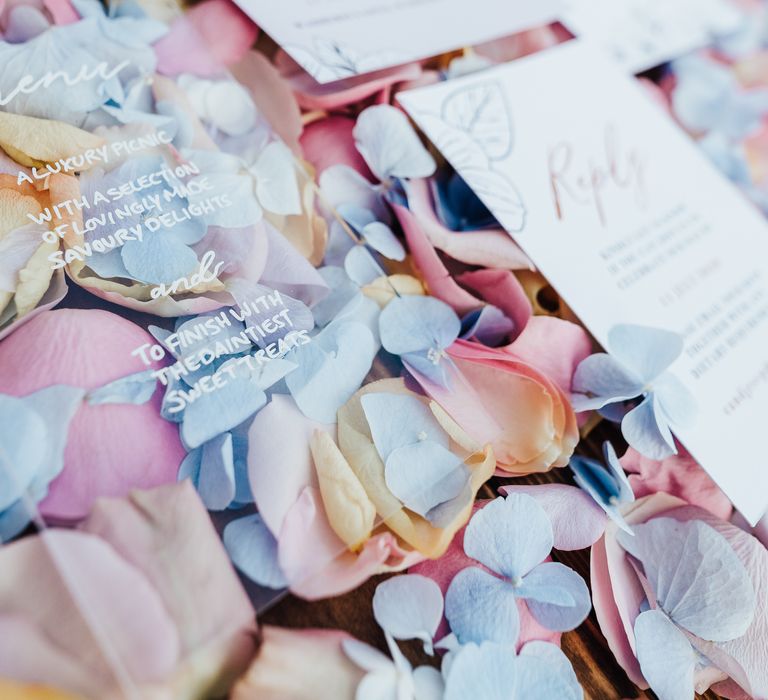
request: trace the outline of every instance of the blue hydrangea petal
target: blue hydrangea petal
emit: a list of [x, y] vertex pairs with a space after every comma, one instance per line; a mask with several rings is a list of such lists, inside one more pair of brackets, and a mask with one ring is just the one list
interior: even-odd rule
[[169, 284], [178, 279], [189, 277], [197, 270], [199, 264], [196, 253], [184, 244], [166, 235], [164, 231], [158, 231], [153, 233], [147, 232], [142, 240], [127, 241], [120, 249], [123, 262], [128, 273], [134, 279], [145, 284]]
[[157, 379], [153, 376], [154, 370], [150, 369], [123, 377], [89, 392], [86, 399], [90, 405], [116, 404], [129, 404], [140, 405], [150, 401], [157, 388]]
[[[605, 353], [596, 353], [584, 359], [578, 366], [574, 374], [572, 388], [577, 395], [572, 399], [574, 409], [578, 412], [588, 410], [598, 409], [609, 403], [635, 398], [643, 393], [645, 385], [642, 379], [636, 374], [627, 368], [616, 358]], [[580, 394], [593, 394], [595, 398], [589, 398]]]
[[378, 278], [386, 274], [382, 267], [376, 260], [370, 250], [365, 245], [356, 245], [347, 252], [344, 262], [344, 269], [348, 277], [358, 285], [363, 286], [368, 285]]
[[461, 329], [460, 321], [451, 307], [434, 297], [406, 295], [392, 299], [383, 310], [380, 317], [380, 333], [383, 346], [389, 352], [400, 355], [433, 349], [442, 350], [450, 346], [457, 338]]
[[487, 642], [480, 645], [470, 644], [462, 647], [454, 656], [447, 674], [444, 700], [466, 700], [470, 698], [476, 698], [484, 700], [529, 700], [514, 693], [518, 683], [518, 667], [514, 646]]
[[451, 629], [461, 643], [491, 641], [514, 646], [518, 639], [520, 628], [519, 613], [513, 587], [509, 583], [490, 574], [476, 567], [468, 567], [457, 574], [451, 582], [446, 593], [445, 604], [445, 614]]
[[47, 450], [47, 432], [45, 423], [40, 415], [22, 399], [0, 394], [0, 424], [3, 428], [3, 438], [0, 444], [0, 512], [8, 507], [25, 493], [35, 478], [38, 471], [43, 465]]
[[[527, 605], [532, 615], [542, 626], [553, 631], [565, 632], [576, 628], [585, 620], [591, 608], [591, 601], [588, 587], [581, 576], [563, 564], [552, 562], [544, 562], [533, 569], [525, 578], [523, 588]], [[553, 602], [557, 600], [565, 603]]]
[[505, 498], [499, 497], [475, 513], [467, 526], [464, 537], [464, 549], [466, 554], [480, 562], [493, 571], [513, 580], [523, 577], [550, 554], [554, 540], [551, 522], [541, 505], [532, 497], [526, 494], [514, 493]]
[[489, 347], [497, 347], [505, 343], [515, 332], [515, 323], [499, 309], [492, 305], [486, 305], [468, 314], [462, 319], [460, 338], [470, 340], [475, 340]]
[[280, 589], [286, 587], [288, 583], [278, 564], [277, 542], [258, 514], [254, 514], [230, 522], [225, 528], [223, 534], [224, 545], [233, 563], [246, 577], [260, 585], [274, 589]]
[[673, 437], [658, 406], [655, 396], [651, 394], [645, 398], [641, 404], [629, 412], [622, 421], [621, 425], [622, 435], [630, 446], [645, 456], [658, 461], [677, 453]]
[[610, 329], [608, 335], [608, 348], [611, 354], [630, 372], [645, 384], [649, 383], [661, 375], [682, 353], [684, 342], [680, 334], [662, 329], [630, 324], [617, 324]]

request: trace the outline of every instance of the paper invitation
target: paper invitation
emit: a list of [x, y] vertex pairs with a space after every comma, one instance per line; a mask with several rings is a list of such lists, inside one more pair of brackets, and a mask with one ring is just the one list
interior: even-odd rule
[[561, 20], [576, 36], [595, 43], [608, 50], [618, 63], [631, 73], [641, 72], [708, 44], [714, 36], [727, 34], [737, 29], [744, 18], [742, 14], [729, 0], [565, 0]]
[[694, 427], [675, 433], [748, 519], [755, 524], [768, 507], [768, 479], [762, 439], [768, 408], [768, 225], [756, 210], [722, 177], [693, 144], [643, 92], [641, 88], [592, 47], [575, 40], [555, 49], [474, 75], [400, 94], [401, 103], [605, 347], [609, 329], [617, 323], [634, 323], [677, 331], [685, 336], [686, 350], [671, 370], [697, 397], [699, 412]]
[[374, 71], [486, 41], [550, 22], [555, 19], [560, 0], [538, 0], [534, 2], [495, 0], [474, 0], [470, 10], [462, 0], [298, 0], [280, 3], [269, 3], [258, 0], [236, 0], [237, 4], [295, 60], [321, 84]]

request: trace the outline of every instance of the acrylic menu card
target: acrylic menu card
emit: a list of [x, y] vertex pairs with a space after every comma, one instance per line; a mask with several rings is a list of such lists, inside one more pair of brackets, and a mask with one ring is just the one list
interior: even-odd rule
[[756, 522], [768, 508], [768, 474], [762, 439], [768, 408], [768, 224], [734, 187], [723, 178], [692, 143], [635, 82], [596, 49], [577, 40], [535, 55], [473, 75], [399, 94], [400, 102], [605, 347], [610, 327], [620, 323], [634, 323], [677, 331], [685, 336], [685, 351], [671, 369], [697, 398], [698, 412], [694, 426], [675, 433], [752, 524]]

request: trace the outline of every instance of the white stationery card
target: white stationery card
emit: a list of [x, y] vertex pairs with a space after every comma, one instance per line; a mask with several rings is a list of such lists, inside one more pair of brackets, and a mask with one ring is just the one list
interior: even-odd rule
[[699, 409], [694, 427], [675, 433], [752, 524], [768, 509], [768, 467], [763, 449], [768, 412], [768, 224], [645, 93], [596, 49], [576, 40], [544, 52], [473, 75], [399, 94], [401, 103], [604, 346], [611, 326], [625, 322], [674, 330], [685, 336], [685, 351], [671, 369], [696, 397]]
[[297, 62], [321, 84], [363, 74], [497, 38], [553, 21], [560, 6], [560, 0], [475, 0], [468, 4], [463, 0], [291, 0], [282, 2], [259, 0], [236, 0], [237, 4]]
[[627, 72], [636, 74], [711, 43], [713, 37], [734, 32], [743, 20], [743, 15], [730, 0], [563, 0], [562, 23], [575, 35], [604, 47]]

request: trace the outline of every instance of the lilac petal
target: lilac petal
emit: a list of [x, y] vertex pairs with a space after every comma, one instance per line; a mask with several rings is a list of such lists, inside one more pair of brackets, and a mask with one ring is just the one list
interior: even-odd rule
[[542, 507], [534, 498], [525, 494], [513, 494], [505, 498], [497, 498], [475, 513], [466, 529], [464, 537], [464, 550], [467, 556], [475, 559], [493, 571], [513, 580], [523, 577], [550, 554], [554, 539], [551, 521]]
[[331, 291], [327, 296], [312, 307], [312, 313], [318, 326], [322, 327], [327, 325], [346, 307], [348, 303], [361, 293], [357, 285], [353, 282], [342, 268], [333, 266], [321, 267], [319, 271]]
[[697, 411], [697, 402], [691, 393], [676, 376], [667, 373], [654, 382], [653, 392], [661, 410], [668, 422], [675, 426], [685, 428], [691, 427], [694, 422]]
[[459, 496], [464, 490], [470, 478], [470, 473], [461, 458], [439, 444], [425, 440], [397, 448], [391, 452], [385, 463], [385, 479], [388, 490], [410, 510], [424, 517], [434, 508]]
[[386, 462], [394, 450], [423, 440], [437, 444], [447, 449], [449, 444], [449, 437], [442, 428], [427, 405], [414, 396], [403, 394], [395, 394], [380, 392], [374, 392], [361, 396], [361, 404], [367, 420], [375, 446], [382, 460]]
[[266, 404], [266, 396], [255, 383], [244, 379], [238, 375], [227, 380], [226, 384], [209, 393], [204, 392], [195, 400], [186, 406], [180, 436], [189, 448], [195, 448], [242, 423]]
[[9, 43], [22, 43], [30, 40], [42, 33], [50, 27], [50, 23], [38, 9], [30, 5], [16, 5], [10, 9], [6, 28], [4, 33], [3, 40]]
[[462, 320], [461, 338], [469, 340], [475, 340], [490, 347], [498, 347], [514, 334], [515, 326], [514, 321], [508, 317], [497, 307], [485, 304], [482, 308], [469, 313]]
[[664, 372], [682, 353], [684, 342], [681, 334], [661, 329], [629, 324], [619, 324], [611, 328], [608, 335], [608, 344], [610, 352], [634, 375], [644, 383], [651, 382]]
[[657, 401], [652, 393], [644, 399], [642, 403], [627, 414], [622, 421], [621, 425], [622, 435], [630, 446], [645, 456], [657, 460], [663, 460], [677, 452], [672, 435], [667, 424], [661, 421], [660, 411], [657, 411]]
[[637, 617], [634, 624], [636, 654], [644, 677], [660, 700], [692, 700], [694, 696], [694, 673], [696, 665], [696, 654], [690, 642], [671, 620], [661, 610], [648, 610]]
[[436, 168], [436, 163], [419, 139], [415, 131], [402, 111], [389, 105], [376, 105], [363, 110], [359, 116], [352, 133], [358, 150], [372, 171], [382, 182], [392, 177], [403, 178], [425, 178], [433, 174]]
[[459, 334], [461, 324], [454, 311], [445, 303], [433, 297], [408, 295], [394, 298], [387, 305], [381, 313], [379, 324], [382, 344], [387, 351], [399, 355], [433, 349], [440, 350], [447, 348], [455, 341]]
[[396, 237], [388, 225], [375, 221], [366, 225], [362, 230], [362, 237], [369, 246], [387, 258], [392, 260], [401, 261], [405, 259], [406, 253], [402, 244]]
[[344, 269], [348, 277], [361, 287], [369, 284], [386, 273], [373, 256], [370, 250], [366, 247], [362, 245], [355, 245], [347, 254], [344, 261]]
[[388, 215], [382, 199], [376, 187], [351, 167], [344, 165], [333, 165], [324, 170], [319, 179], [319, 184], [324, 201], [330, 206], [336, 208], [342, 205], [352, 205], [371, 211], [374, 215], [376, 220], [383, 221], [388, 220]]
[[280, 589], [287, 586], [287, 581], [278, 564], [277, 542], [258, 513], [229, 522], [224, 529], [223, 536], [224, 545], [234, 565], [249, 579], [262, 586], [274, 589]]
[[596, 398], [589, 398], [578, 396], [573, 398], [573, 408], [578, 412], [600, 408], [608, 403], [630, 399], [643, 394], [644, 384], [641, 378], [626, 368], [615, 358], [605, 353], [598, 353], [585, 358], [578, 366], [574, 374], [572, 388], [577, 394], [592, 394]]
[[756, 601], [755, 592], [750, 576], [741, 560], [726, 539], [710, 526], [698, 520], [680, 522], [671, 518], [659, 517], [634, 527], [634, 537], [618, 532], [618, 543], [630, 554], [641, 562], [647, 579], [660, 606], [677, 625], [706, 640], [720, 642], [732, 640], [744, 634], [752, 622], [755, 612]]
[[493, 576], [479, 568], [471, 566], [459, 572], [452, 580], [446, 593], [445, 604], [445, 614], [451, 629], [461, 643], [491, 641], [514, 646], [519, 636], [520, 622], [516, 596], [512, 585], [508, 582]]
[[[587, 617], [591, 608], [591, 601], [588, 587], [581, 576], [571, 569], [557, 562], [545, 562], [534, 568], [524, 579], [522, 589], [529, 610], [533, 616], [541, 625], [550, 630], [562, 632], [576, 629]], [[567, 601], [561, 605], [557, 600]]]
[[151, 284], [168, 284], [178, 279], [187, 277], [194, 273], [199, 263], [196, 255], [192, 249], [168, 236], [162, 230], [152, 233], [146, 233], [142, 241], [128, 241], [121, 247], [121, 256], [126, 269], [130, 276], [140, 282]]
[[443, 598], [440, 588], [432, 579], [416, 574], [391, 577], [377, 586], [372, 601], [374, 617], [380, 627], [394, 638], [402, 640], [413, 639], [422, 639], [426, 652], [431, 653], [432, 640], [443, 617]]
[[155, 370], [151, 369], [123, 377], [88, 393], [87, 400], [90, 405], [117, 404], [129, 404], [140, 405], [150, 401], [157, 388], [157, 379], [152, 376]]

